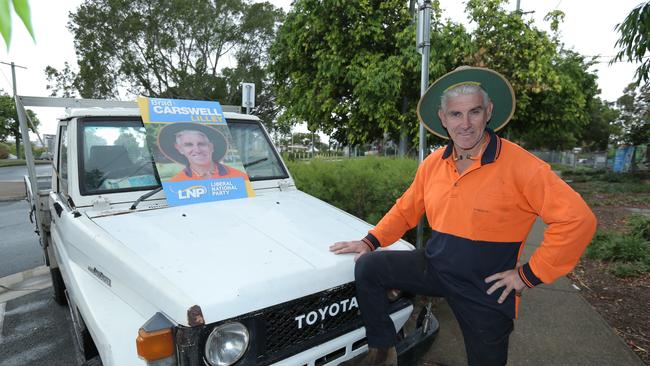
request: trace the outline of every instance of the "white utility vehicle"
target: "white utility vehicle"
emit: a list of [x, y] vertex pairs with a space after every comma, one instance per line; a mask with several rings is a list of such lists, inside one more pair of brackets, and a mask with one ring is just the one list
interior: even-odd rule
[[[290, 174], [257, 116], [225, 111], [228, 126], [256, 195], [252, 198], [170, 207], [160, 189], [160, 180], [147, 143], [145, 131], [135, 102], [29, 97], [15, 97], [24, 141], [29, 141], [24, 107], [66, 107], [66, 116], [59, 120], [51, 181], [36, 178], [30, 149], [26, 149], [30, 175], [25, 182], [47, 264], [51, 270], [55, 300], [70, 307], [81, 364], [92, 365], [208, 365], [272, 365], [311, 366], [334, 365], [361, 353], [367, 348], [353, 283], [353, 255], [332, 255], [327, 248], [334, 242], [363, 237], [371, 225], [297, 189]], [[438, 331], [438, 323], [425, 306], [407, 335], [403, 328], [414, 308], [411, 300], [403, 296], [392, 303], [392, 318], [402, 338], [397, 350], [404, 365], [415, 352], [431, 343]], [[390, 249], [410, 250], [414, 247], [401, 240]]]

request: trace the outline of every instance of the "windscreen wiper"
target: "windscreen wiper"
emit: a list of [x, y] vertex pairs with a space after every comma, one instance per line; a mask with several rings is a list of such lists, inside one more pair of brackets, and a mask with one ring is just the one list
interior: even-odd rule
[[161, 191], [164, 188], [161, 186], [157, 188], [144, 194], [137, 199], [132, 205], [130, 208], [130, 210], [135, 210], [138, 204], [142, 201]]
[[269, 160], [268, 159], [268, 157], [263, 157], [265, 158], [262, 158], [248, 162], [247, 162], [243, 164], [244, 168], [246, 168], [253, 165], [257, 164], [261, 162]]

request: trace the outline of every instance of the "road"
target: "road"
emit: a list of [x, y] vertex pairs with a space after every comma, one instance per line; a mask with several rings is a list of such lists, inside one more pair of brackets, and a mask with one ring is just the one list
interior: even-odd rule
[[0, 202], [0, 278], [15, 273], [21, 272], [44, 264], [42, 252], [37, 236], [34, 231], [34, 225], [29, 222], [28, 213], [29, 206], [25, 200], [18, 201]]
[[52, 287], [44, 289], [5, 303], [0, 303], [0, 366], [68, 366], [77, 364], [69, 312], [67, 307], [58, 305], [53, 301]]
[[[26, 166], [14, 166], [10, 167], [0, 167], [0, 182], [23, 182], [23, 176], [27, 174], [27, 170]], [[47, 164], [40, 164], [36, 166], [36, 175], [51, 175], [52, 171], [51, 165]]]
[[[0, 202], [0, 279], [10, 274], [21, 272], [44, 264], [44, 260], [37, 236], [34, 231], [34, 225], [28, 220], [29, 206], [25, 200]], [[26, 166], [16, 166], [0, 168], [0, 182], [22, 181], [23, 177], [27, 172]], [[51, 174], [51, 165], [36, 165], [37, 175], [44, 175]]]

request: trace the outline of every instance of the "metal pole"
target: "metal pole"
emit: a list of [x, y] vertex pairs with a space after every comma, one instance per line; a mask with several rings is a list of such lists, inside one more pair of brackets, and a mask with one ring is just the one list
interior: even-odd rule
[[[420, 47], [422, 48], [421, 69], [421, 97], [427, 89], [429, 81], [429, 65], [430, 43], [431, 0], [424, 0], [424, 1], [420, 8], [419, 16], [423, 17], [423, 21], [418, 24], [422, 24], [421, 35], [421, 43]], [[424, 126], [420, 122], [419, 129], [419, 162], [421, 164], [425, 157], [426, 143], [426, 132]], [[423, 240], [424, 218], [421, 218], [418, 224], [416, 234], [416, 248], [423, 248]]]
[[11, 62], [12, 77], [13, 93], [14, 98], [17, 94], [16, 78], [15, 71], [15, 66], [14, 62]]

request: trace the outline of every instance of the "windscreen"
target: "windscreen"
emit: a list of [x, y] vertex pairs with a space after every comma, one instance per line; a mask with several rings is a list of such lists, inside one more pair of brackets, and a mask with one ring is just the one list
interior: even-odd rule
[[260, 123], [254, 122], [234, 121], [228, 120], [228, 124], [234, 145], [243, 163], [245, 170], [251, 181], [288, 178], [288, 174], [272, 146], [265, 131], [261, 127]]
[[[89, 118], [82, 121], [79, 137], [80, 175], [81, 195], [148, 190], [160, 187], [159, 177], [152, 156], [161, 152], [149, 148], [156, 145], [156, 141], [146, 141], [153, 136], [148, 137], [141, 120], [136, 117], [132, 119], [117, 118], [113, 119], [99, 119]], [[227, 164], [238, 155], [251, 181], [288, 178], [288, 174], [272, 146], [266, 133], [258, 122], [246, 121], [228, 120], [228, 125], [233, 141], [232, 152], [223, 158], [223, 163]]]
[[80, 136], [80, 162], [81, 194], [111, 193], [126, 191], [153, 189], [159, 185], [151, 153], [146, 140], [146, 132], [139, 118], [129, 120], [83, 120]]

